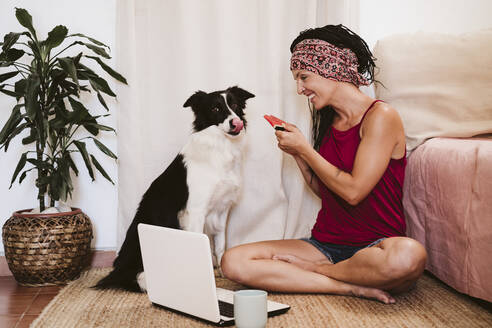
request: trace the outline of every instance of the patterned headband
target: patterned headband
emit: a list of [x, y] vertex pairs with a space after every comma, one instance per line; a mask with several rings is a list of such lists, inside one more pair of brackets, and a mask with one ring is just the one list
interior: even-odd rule
[[306, 70], [320, 75], [326, 78], [341, 82], [348, 82], [353, 84], [357, 87], [361, 85], [369, 85], [369, 82], [362, 74], [358, 73], [358, 61], [354, 52], [347, 48], [339, 48], [325, 41], [317, 39], [305, 39], [296, 45], [292, 54], [290, 66], [290, 70]]

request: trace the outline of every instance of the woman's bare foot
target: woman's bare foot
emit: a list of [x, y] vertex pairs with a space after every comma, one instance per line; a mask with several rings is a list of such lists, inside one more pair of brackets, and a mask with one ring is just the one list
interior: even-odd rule
[[[386, 304], [392, 304], [397, 301], [388, 293], [382, 290], [374, 288], [368, 287], [364, 287], [355, 285], [351, 285], [349, 293], [351, 295], [363, 298], [374, 299]], [[324, 265], [333, 265], [329, 260], [323, 260], [314, 262], [303, 259], [294, 255], [288, 254], [277, 254], [272, 257], [273, 260], [278, 260], [286, 262], [295, 265], [300, 268], [304, 270], [311, 271], [315, 272], [317, 267]]]
[[392, 304], [396, 302], [396, 300], [388, 293], [382, 290], [374, 288], [368, 287], [357, 286], [353, 286], [351, 293], [354, 297], [355, 296], [363, 298], [374, 299], [386, 304]]

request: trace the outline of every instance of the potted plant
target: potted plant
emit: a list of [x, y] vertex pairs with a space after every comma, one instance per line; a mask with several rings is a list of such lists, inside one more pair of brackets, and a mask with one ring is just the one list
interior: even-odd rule
[[[93, 154], [86, 147], [86, 141], [92, 141], [102, 153], [116, 160], [115, 154], [96, 138], [101, 130], [115, 132], [113, 128], [98, 123], [98, 119], [109, 114], [93, 116], [80, 100], [81, 93], [86, 92], [96, 96], [103, 107], [109, 111], [103, 95], [116, 97], [106, 81], [82, 62], [93, 61], [116, 80], [126, 84], [126, 79], [103, 62], [103, 58], [110, 59], [107, 45], [82, 34], [69, 34], [65, 26], [59, 25], [52, 29], [45, 40], [39, 40], [33, 25], [31, 15], [24, 9], [16, 8], [16, 19], [27, 31], [16, 33], [7, 33], [1, 43], [0, 66], [6, 72], [0, 74], [0, 92], [17, 100], [9, 118], [0, 132], [0, 147], [6, 151], [14, 138], [23, 134], [22, 143], [32, 149], [22, 153], [13, 174], [10, 187], [17, 180], [21, 183], [28, 174], [37, 174], [35, 182], [38, 196], [39, 209], [34, 211], [24, 210], [16, 211], [3, 227], [2, 236], [7, 262], [17, 281], [24, 285], [37, 285], [62, 284], [77, 277], [90, 256], [90, 242], [92, 238], [92, 226], [90, 220], [80, 209], [63, 206], [62, 202], [71, 198], [73, 190], [72, 172], [77, 176], [79, 171], [73, 159], [78, 152], [94, 182], [94, 170], [99, 171], [108, 181], [114, 183]], [[67, 49], [77, 49], [78, 55], [66, 56]]]

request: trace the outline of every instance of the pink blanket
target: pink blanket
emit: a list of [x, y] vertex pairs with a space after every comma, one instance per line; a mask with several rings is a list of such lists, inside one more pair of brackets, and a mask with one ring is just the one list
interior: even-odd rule
[[428, 253], [427, 269], [443, 281], [459, 291], [492, 302], [492, 138], [482, 138], [459, 139], [451, 138], [435, 138], [429, 140], [415, 150], [409, 157], [405, 180], [403, 201], [408, 228], [408, 235], [420, 241], [425, 247]]

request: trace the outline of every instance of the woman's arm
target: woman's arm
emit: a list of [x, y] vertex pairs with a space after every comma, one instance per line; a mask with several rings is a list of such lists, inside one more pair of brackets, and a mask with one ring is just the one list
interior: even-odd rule
[[312, 148], [295, 126], [286, 124], [286, 132], [277, 131], [277, 137], [279, 141], [279, 147], [290, 154], [300, 156], [327, 187], [352, 205], [356, 205], [367, 196], [381, 178], [385, 171], [398, 143], [403, 136], [403, 126], [397, 112], [387, 105], [374, 107], [366, 116], [361, 129], [362, 139], [357, 151], [352, 172], [345, 172], [331, 164]]
[[320, 194], [318, 180], [314, 173], [309, 166], [301, 157], [297, 155], [293, 155], [293, 156], [297, 163], [303, 176], [306, 183], [315, 194], [320, 198]]

